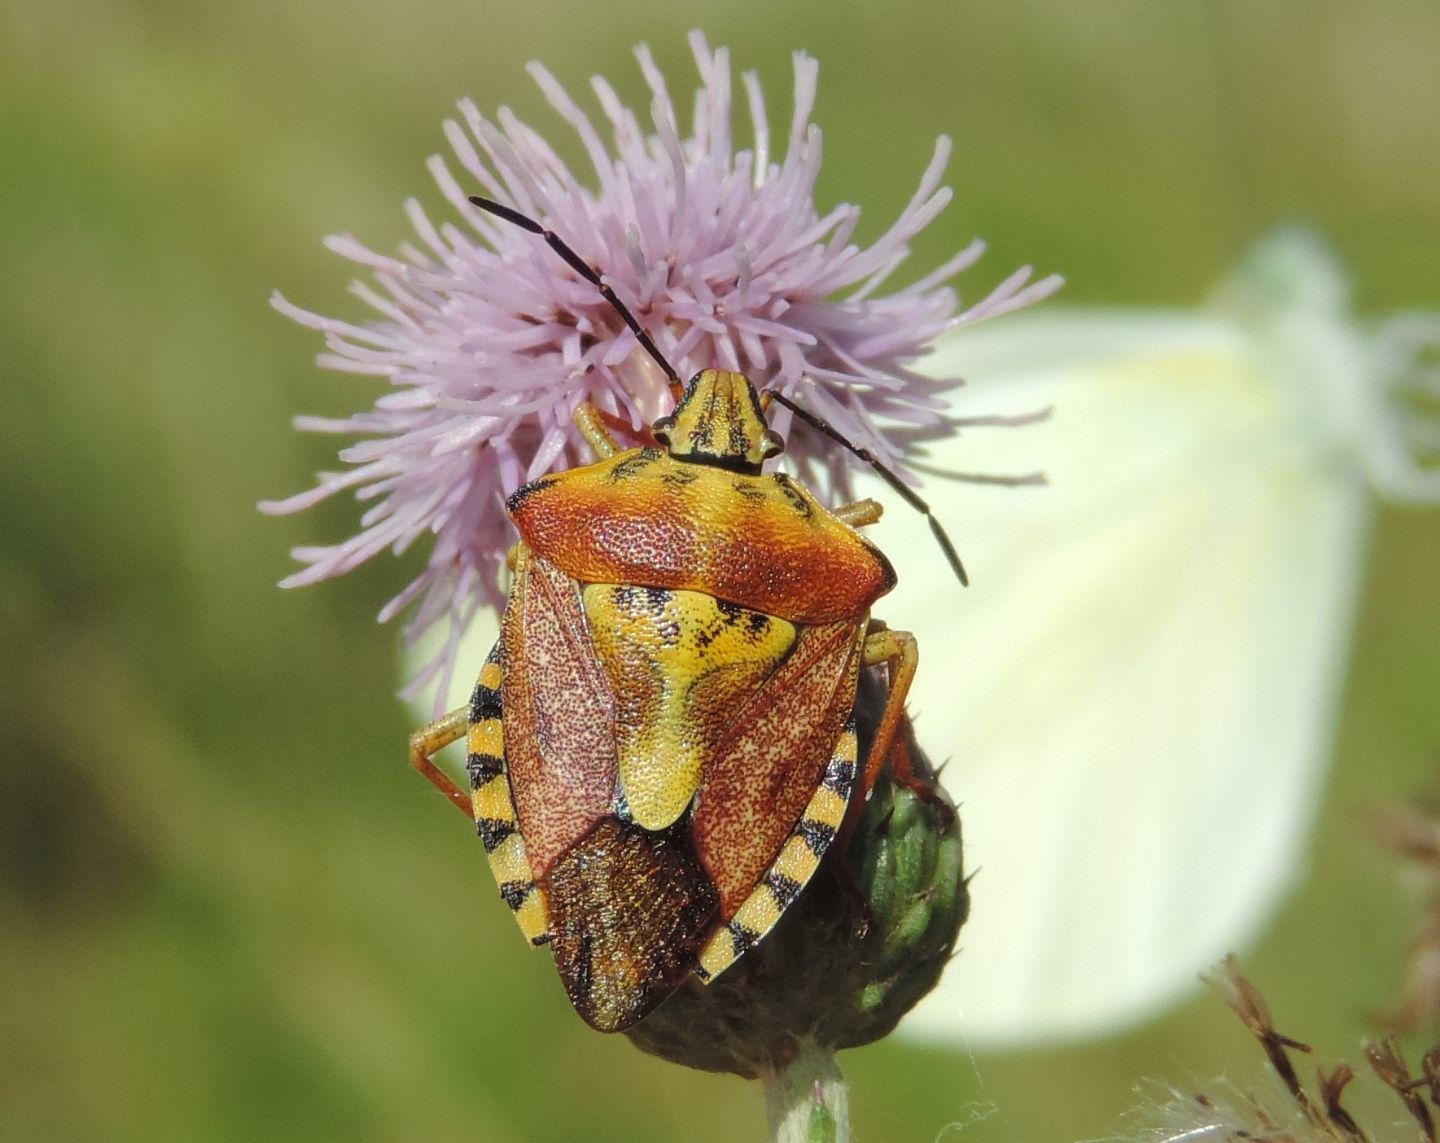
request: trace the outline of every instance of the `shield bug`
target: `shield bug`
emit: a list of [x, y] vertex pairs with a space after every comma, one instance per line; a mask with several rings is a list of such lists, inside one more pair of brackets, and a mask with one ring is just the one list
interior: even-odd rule
[[[593, 406], [579, 406], [576, 424], [597, 457], [593, 464], [545, 476], [515, 490], [506, 505], [520, 538], [510, 555], [514, 576], [498, 639], [480, 672], [469, 707], [452, 711], [411, 737], [411, 762], [476, 823], [502, 896], [532, 946], [549, 945], [568, 995], [583, 1019], [601, 1031], [621, 1031], [645, 1016], [692, 971], [708, 983], [763, 938], [802, 889], [837, 836], [843, 843], [881, 766], [928, 796], [931, 788], [913, 780], [898, 727], [918, 656], [913, 636], [870, 620], [870, 607], [896, 583], [889, 560], [856, 529], [878, 520], [882, 507], [871, 499], [829, 510], [802, 484], [762, 465], [784, 448], [764, 414], [776, 402], [869, 462], [926, 517], [962, 582], [960, 561], [926, 505], [870, 456], [782, 395], [728, 370], [704, 369], [684, 383], [610, 286], [559, 237], [508, 207], [475, 197], [474, 204], [540, 236], [609, 302], [668, 377], [675, 409], [650, 427], [655, 444], [623, 450]], [[890, 689], [868, 757], [859, 765], [854, 713], [859, 670], [884, 664]], [[470, 793], [466, 794], [433, 762], [433, 754], [465, 736]]]

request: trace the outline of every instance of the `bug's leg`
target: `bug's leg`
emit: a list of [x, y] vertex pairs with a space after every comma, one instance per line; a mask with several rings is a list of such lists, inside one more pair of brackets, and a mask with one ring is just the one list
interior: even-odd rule
[[468, 721], [468, 710], [461, 706], [415, 732], [410, 738], [410, 759], [412, 765], [469, 818], [471, 814], [471, 798], [455, 784], [449, 776], [432, 761], [433, 755], [465, 735]]
[[[867, 666], [886, 665], [888, 677], [888, 693], [857, 786], [837, 838], [837, 851], [845, 855], [864, 810], [864, 805], [881, 769], [888, 765], [892, 781], [953, 816], [953, 810], [931, 783], [914, 772], [905, 735], [900, 732], [904, 716], [904, 703], [918, 664], [918, 650], [914, 636], [908, 632], [889, 629], [873, 621], [862, 650], [862, 665]], [[849, 870], [842, 858], [840, 873], [842, 885]]]
[[912, 764], [911, 744], [913, 740], [913, 730], [907, 725], [905, 732], [896, 734], [892, 741], [888, 758], [885, 764], [893, 783], [907, 790], [937, 810], [947, 826], [952, 822], [956, 814], [955, 806], [941, 793], [936, 777], [938, 770], [927, 775], [916, 772]]
[[866, 759], [860, 790], [867, 794], [890, 754], [904, 711], [904, 704], [918, 664], [918, 650], [916, 640], [911, 633], [875, 625], [867, 635], [862, 650], [862, 666], [887, 666], [888, 695]]
[[877, 500], [866, 498], [858, 501], [840, 506], [833, 513], [845, 523], [853, 527], [859, 527], [873, 524], [879, 521], [883, 512], [883, 507]]
[[936, 789], [933, 781], [916, 773], [912, 764], [909, 745], [910, 731], [901, 731], [905, 717], [904, 704], [918, 664], [917, 644], [912, 633], [886, 628], [877, 621], [867, 635], [862, 655], [864, 666], [887, 664], [889, 692], [866, 762], [861, 789], [867, 795], [883, 765], [887, 767], [893, 782], [953, 817], [953, 808]]
[[908, 747], [908, 727], [905, 723], [904, 703], [918, 663], [918, 649], [913, 635], [908, 632], [892, 630], [874, 620], [862, 648], [862, 666], [887, 666], [888, 691], [861, 771], [833, 845], [835, 857], [829, 866], [841, 891], [851, 900], [853, 910], [861, 919], [860, 932], [867, 930], [874, 916], [850, 863], [850, 846], [861, 821], [869, 795], [882, 768], [888, 766], [893, 781], [952, 815], [953, 810], [929, 783], [913, 772]]
[[853, 832], [862, 806], [882, 767], [887, 768], [892, 781], [952, 818], [954, 813], [953, 807], [938, 791], [932, 779], [916, 773], [912, 764], [909, 744], [911, 733], [905, 720], [904, 704], [918, 664], [918, 650], [914, 636], [908, 632], [893, 630], [873, 620], [862, 651], [862, 663], [866, 666], [886, 665], [889, 690], [861, 776], [860, 795], [852, 802], [845, 833], [847, 839]]
[[498, 642], [481, 668], [467, 713], [469, 724], [466, 767], [473, 793], [467, 802], [502, 898], [508, 903], [522, 932], [534, 948], [550, 942], [548, 907], [545, 891], [535, 881], [518, 822], [506, 767], [502, 696], [503, 670]]
[[590, 447], [597, 460], [605, 460], [621, 450], [621, 446], [607, 429], [603, 413], [588, 401], [580, 404], [576, 409], [573, 415], [574, 422], [581, 435]]

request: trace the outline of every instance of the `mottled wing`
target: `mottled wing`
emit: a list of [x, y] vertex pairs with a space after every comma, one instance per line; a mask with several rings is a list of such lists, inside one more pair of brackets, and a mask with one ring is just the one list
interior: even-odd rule
[[506, 760], [530, 866], [535, 878], [543, 880], [557, 858], [580, 842], [611, 811], [617, 772], [613, 719], [614, 700], [589, 639], [578, 584], [541, 558], [523, 552], [502, 625], [504, 681], [503, 692]]
[[[851, 621], [801, 628], [792, 653], [742, 707], [702, 778], [693, 819], [694, 845], [719, 895], [721, 920], [730, 921], [773, 865], [821, 784], [852, 713], [866, 624]], [[817, 858], [834, 835], [832, 826], [813, 837]]]
[[857, 738], [853, 713], [839, 738], [818, 787], [812, 795], [772, 864], [740, 906], [713, 930], [700, 951], [695, 974], [707, 984], [727, 969], [770, 931], [811, 878], [844, 819], [857, 773]]
[[503, 710], [506, 759], [526, 853], [547, 913], [547, 932], [559, 975], [577, 1012], [597, 1030], [621, 1031], [646, 1015], [695, 967], [702, 941], [714, 925], [717, 897], [683, 825], [653, 832], [616, 817], [618, 770], [615, 690], [596, 652], [579, 584], [543, 559], [526, 551], [518, 564], [516, 583], [501, 627], [504, 652]]
[[608, 816], [585, 839], [559, 857], [543, 882], [548, 896], [551, 940], [558, 971], [576, 1011], [598, 1031], [619, 1032], [644, 1017], [696, 967], [702, 942], [713, 927], [717, 897], [682, 824], [652, 832]]

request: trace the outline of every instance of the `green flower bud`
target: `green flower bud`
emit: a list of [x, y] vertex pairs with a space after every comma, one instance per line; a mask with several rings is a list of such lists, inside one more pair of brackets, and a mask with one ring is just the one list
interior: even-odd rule
[[[640, 1049], [690, 1067], [753, 1078], [782, 1070], [804, 1051], [856, 1047], [883, 1037], [935, 985], [951, 954], [969, 906], [958, 817], [915, 740], [908, 718], [899, 732], [909, 743], [913, 769], [926, 796], [891, 781], [883, 771], [873, 790], [847, 855], [832, 849], [809, 884], [765, 938], [709, 986], [692, 978], [627, 1034]], [[862, 760], [865, 756], [887, 692], [865, 671], [856, 710]]]

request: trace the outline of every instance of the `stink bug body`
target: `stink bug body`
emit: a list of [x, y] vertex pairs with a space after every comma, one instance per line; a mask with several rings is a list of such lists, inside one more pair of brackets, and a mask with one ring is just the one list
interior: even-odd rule
[[[469, 707], [455, 710], [411, 738], [411, 762], [476, 822], [500, 891], [532, 945], [550, 945], [570, 1000], [585, 1020], [601, 1031], [620, 1031], [640, 1020], [692, 971], [708, 982], [764, 937], [807, 882], [886, 762], [907, 781], [907, 755], [895, 736], [917, 660], [914, 637], [870, 621], [870, 607], [896, 583], [890, 563], [856, 528], [880, 518], [874, 500], [829, 510], [797, 481], [761, 466], [784, 447], [764, 418], [775, 399], [832, 437], [829, 427], [737, 373], [706, 369], [684, 384], [600, 277], [558, 238], [507, 208], [476, 198], [476, 204], [543, 236], [577, 272], [600, 288], [671, 380], [675, 409], [652, 425], [653, 446], [621, 449], [594, 408], [582, 404], [575, 421], [597, 457], [593, 464], [540, 478], [518, 489], [506, 503], [521, 540], [512, 553], [514, 578], [497, 643], [481, 671]], [[853, 715], [859, 670], [887, 665], [890, 692], [868, 756], [859, 766]], [[471, 793], [463, 793], [431, 759], [439, 748], [466, 736]], [[932, 518], [932, 525], [958, 572], [958, 561]]]

